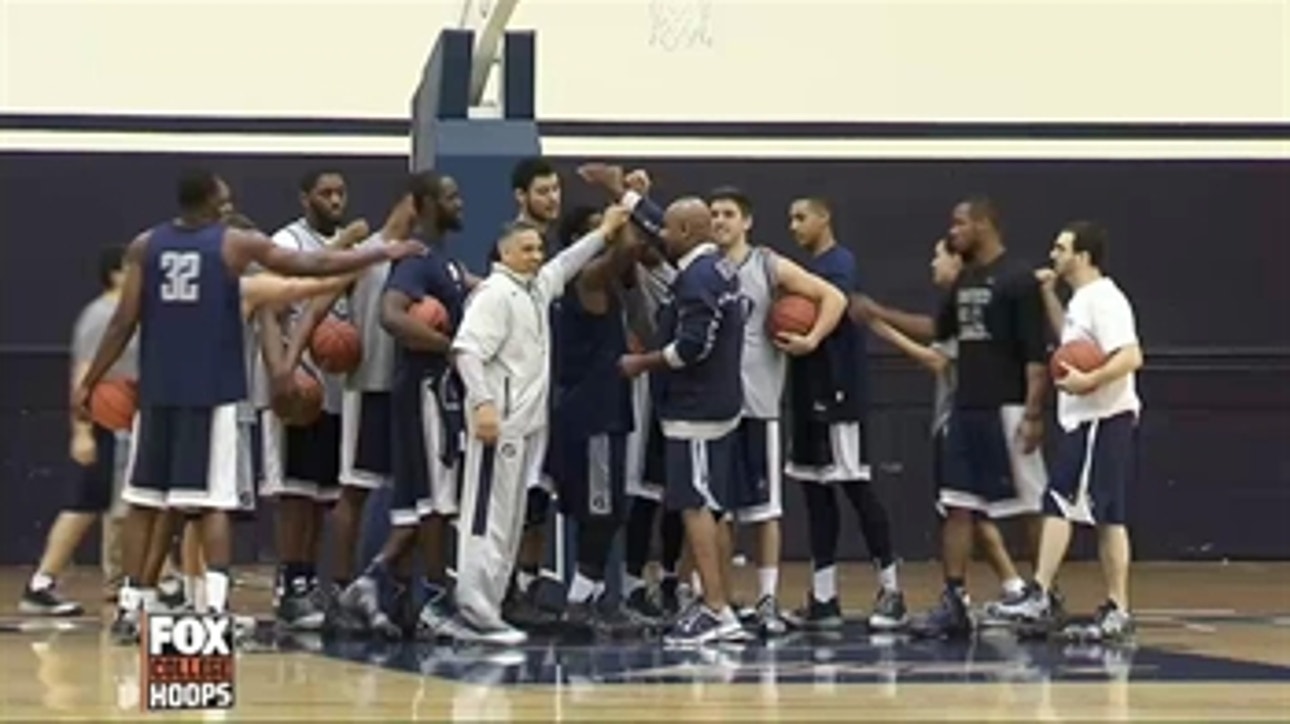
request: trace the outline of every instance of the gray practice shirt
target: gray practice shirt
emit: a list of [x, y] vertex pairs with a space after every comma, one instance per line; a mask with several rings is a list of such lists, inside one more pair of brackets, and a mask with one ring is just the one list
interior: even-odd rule
[[[74, 327], [72, 346], [73, 364], [89, 364], [95, 355], [117, 306], [117, 299], [101, 295], [85, 307], [78, 317]], [[138, 335], [136, 331], [120, 357], [105, 375], [105, 379], [125, 378], [136, 379], [138, 375]]]

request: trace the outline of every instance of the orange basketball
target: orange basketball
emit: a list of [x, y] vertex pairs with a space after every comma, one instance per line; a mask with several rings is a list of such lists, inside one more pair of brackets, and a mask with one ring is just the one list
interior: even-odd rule
[[319, 380], [309, 373], [301, 369], [297, 369], [294, 375], [294, 388], [291, 393], [275, 401], [275, 411], [285, 424], [296, 426], [307, 426], [315, 422], [323, 410], [324, 390]]
[[329, 317], [315, 328], [310, 340], [310, 352], [313, 359], [323, 371], [334, 374], [346, 374], [355, 370], [362, 361], [362, 341], [356, 327], [348, 322]]
[[115, 431], [126, 431], [131, 429], [134, 416], [137, 409], [137, 382], [129, 379], [114, 379], [99, 382], [94, 388], [90, 397], [90, 410], [92, 420], [101, 427]]
[[769, 332], [773, 337], [782, 332], [787, 332], [795, 334], [808, 334], [813, 327], [818, 315], [818, 310], [814, 301], [802, 296], [789, 294], [781, 296], [775, 301], [768, 317]]
[[409, 307], [409, 314], [415, 319], [438, 331], [446, 334], [451, 331], [451, 322], [447, 310], [436, 298], [428, 296]]
[[1068, 373], [1062, 365], [1063, 362], [1083, 372], [1090, 372], [1100, 367], [1106, 361], [1106, 356], [1096, 343], [1086, 339], [1077, 339], [1064, 344], [1054, 351], [1050, 360], [1050, 371], [1054, 379], [1061, 379]]

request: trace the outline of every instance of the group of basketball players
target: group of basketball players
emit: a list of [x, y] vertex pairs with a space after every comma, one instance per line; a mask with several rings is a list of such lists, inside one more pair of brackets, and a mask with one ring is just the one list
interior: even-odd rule
[[[973, 628], [964, 578], [976, 539], [1003, 585], [1003, 599], [986, 606], [987, 620], [1051, 623], [1061, 615], [1054, 580], [1074, 522], [1099, 525], [1109, 593], [1091, 633], [1109, 638], [1128, 634], [1126, 495], [1140, 407], [1132, 375], [1142, 361], [1130, 304], [1102, 270], [1106, 235], [1091, 223], [1068, 224], [1053, 243], [1051, 268], [1037, 271], [1006, 254], [995, 206], [980, 197], [956, 205], [948, 235], [934, 248], [933, 279], [946, 291], [944, 307], [933, 317], [900, 312], [859, 294], [854, 255], [834, 237], [828, 203], [802, 198], [789, 208], [790, 229], [806, 260], [803, 266], [752, 242], [753, 204], [733, 186], [661, 206], [651, 199], [649, 174], [599, 163], [581, 166], [579, 176], [606, 194], [607, 208], [561, 209], [561, 178], [544, 159], [527, 159], [511, 175], [518, 219], [503, 231], [483, 279], [453, 258], [451, 234], [463, 227], [463, 200], [454, 180], [427, 171], [410, 176], [376, 234], [360, 221], [345, 227], [346, 185], [340, 172], [309, 172], [299, 186], [304, 215], [268, 239], [233, 210], [228, 186], [215, 174], [198, 170], [179, 179], [179, 216], [139, 235], [104, 277], [111, 289], [77, 327], [97, 326], [98, 348], [76, 333], [72, 454], [88, 470], [74, 513], [78, 533], [51, 531], [49, 550], [23, 596], [25, 610], [66, 615], [80, 610], [55, 594], [55, 579], [93, 515], [109, 507], [115, 445], [130, 437], [121, 499], [127, 505], [116, 634], [135, 637], [139, 612], [177, 605], [227, 609], [230, 515], [252, 505], [251, 439], [261, 441], [260, 495], [276, 499], [278, 568], [274, 613], [283, 626], [522, 643], [527, 632], [559, 624], [616, 636], [663, 628], [667, 643], [695, 644], [843, 625], [835, 561], [840, 524], [835, 489], [841, 487], [856, 512], [878, 579], [869, 628], [955, 636]], [[937, 372], [935, 443], [946, 589], [931, 614], [911, 620], [899, 583], [890, 523], [866, 459], [866, 327]], [[800, 480], [808, 514], [813, 573], [808, 600], [795, 612], [781, 612], [778, 602], [783, 479]], [[1057, 383], [1061, 441], [1050, 478], [1041, 454], [1051, 341], [1092, 340], [1107, 356], [1096, 370], [1063, 365]], [[97, 382], [137, 375], [139, 396], [133, 431], [116, 435], [89, 420], [88, 401]], [[551, 502], [577, 527], [576, 572], [556, 601], [542, 572]], [[346, 374], [329, 374], [309, 350], [311, 336], [332, 317], [354, 326], [361, 340], [362, 362]], [[734, 606], [731, 595], [732, 528], [735, 523], [755, 530], [758, 595], [752, 606]], [[379, 554], [359, 569], [355, 551], [370, 491], [392, 485], [391, 530]], [[1022, 580], [994, 521], [1012, 516], [1030, 520], [1036, 567], [1031, 581]], [[158, 588], [178, 523], [193, 540], [184, 595]], [[800, 334], [776, 327], [772, 310], [784, 295], [809, 299], [816, 313]], [[621, 597], [605, 591], [608, 553], [619, 530], [626, 530], [626, 569]], [[322, 384], [323, 413], [301, 418], [302, 373]], [[330, 519], [335, 546], [328, 584], [316, 574], [323, 525]], [[661, 579], [649, 587], [644, 571], [656, 526], [662, 539]], [[429, 300], [440, 308], [442, 324], [426, 324], [416, 311]], [[1058, 278], [1075, 290], [1066, 309], [1056, 293]]]

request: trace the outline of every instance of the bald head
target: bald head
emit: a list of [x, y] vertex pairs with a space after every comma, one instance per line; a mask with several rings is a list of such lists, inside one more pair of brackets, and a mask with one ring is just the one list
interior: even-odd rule
[[661, 234], [666, 246], [668, 255], [674, 259], [679, 258], [701, 243], [711, 239], [712, 216], [708, 206], [703, 199], [696, 197], [684, 197], [670, 204], [664, 214], [664, 227]]

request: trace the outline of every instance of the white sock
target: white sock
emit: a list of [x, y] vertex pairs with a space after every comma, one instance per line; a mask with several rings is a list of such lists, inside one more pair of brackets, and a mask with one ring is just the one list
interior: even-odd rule
[[524, 571], [519, 571], [516, 577], [518, 589], [522, 592], [527, 592], [537, 576], [535, 576]]
[[777, 566], [774, 567], [758, 568], [759, 598], [774, 597], [777, 591], [779, 574], [779, 570]]
[[120, 611], [132, 612], [139, 609], [141, 602], [139, 593], [139, 589], [129, 585], [123, 585], [118, 592], [118, 607]]
[[589, 600], [595, 595], [598, 584], [578, 571], [575, 575], [568, 592], [568, 601], [571, 603], [583, 603]]
[[899, 588], [896, 563], [893, 563], [886, 567], [879, 569], [878, 574], [879, 585], [883, 590], [891, 592], [898, 592]]
[[1014, 596], [1019, 595], [1025, 591], [1025, 583], [1023, 579], [1019, 577], [1013, 577], [1003, 582], [1002, 588], [1006, 596]]
[[813, 572], [812, 585], [812, 595], [815, 601], [825, 603], [837, 597], [836, 581], [836, 565], [831, 565], [826, 567], [817, 569]]
[[139, 588], [137, 591], [139, 603], [138, 607], [144, 611], [149, 613], [158, 611], [160, 607], [157, 588]]
[[229, 576], [224, 572], [212, 569], [208, 569], [205, 575], [207, 606], [207, 610], [214, 613], [223, 613], [227, 610], [229, 591]]
[[39, 591], [53, 588], [55, 581], [53, 577], [43, 572], [37, 571], [32, 577], [28, 586], [34, 591]]
[[701, 578], [697, 571], [696, 571], [691, 574], [691, 590], [695, 596], [703, 596], [703, 587]]
[[623, 584], [623, 597], [629, 596], [639, 589], [644, 587], [645, 583], [642, 578], [628, 574], [624, 574]]

